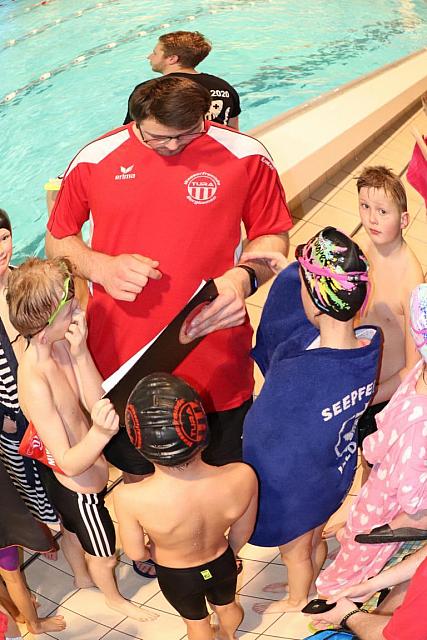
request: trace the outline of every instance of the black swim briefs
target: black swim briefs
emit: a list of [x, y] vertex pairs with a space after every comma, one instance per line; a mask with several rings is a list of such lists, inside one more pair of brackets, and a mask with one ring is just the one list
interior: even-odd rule
[[91, 555], [99, 557], [109, 557], [115, 554], [116, 539], [114, 525], [110, 515], [104, 503], [106, 488], [99, 493], [81, 493], [75, 492], [65, 487], [59, 482], [50, 468], [40, 464], [40, 472], [43, 485], [50, 501], [60, 516], [64, 528], [76, 535], [84, 551]]
[[201, 620], [209, 616], [206, 604], [206, 599], [211, 604], [220, 606], [232, 603], [235, 598], [237, 575], [236, 561], [232, 550], [229, 546], [224, 553], [214, 560], [199, 566], [188, 568], [167, 568], [155, 563], [158, 582], [164, 596], [183, 618], [190, 620]]

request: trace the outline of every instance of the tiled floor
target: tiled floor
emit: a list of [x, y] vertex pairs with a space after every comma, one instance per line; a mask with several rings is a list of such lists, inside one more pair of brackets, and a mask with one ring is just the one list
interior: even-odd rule
[[[184, 623], [165, 600], [160, 592], [157, 581], [140, 578], [133, 571], [129, 560], [119, 549], [120, 557], [117, 572], [119, 586], [123, 594], [139, 605], [143, 605], [159, 613], [159, 618], [153, 622], [138, 623], [108, 609], [97, 589], [75, 590], [70, 570], [61, 553], [56, 563], [37, 558], [26, 570], [27, 581], [41, 603], [40, 612], [45, 615], [56, 610], [65, 616], [68, 626], [64, 632], [38, 636], [41, 640], [47, 638], [86, 640], [128, 640], [133, 637], [148, 640], [177, 640], [186, 638]], [[312, 193], [302, 206], [293, 211], [295, 225], [290, 234], [292, 257], [296, 245], [307, 240], [326, 224], [331, 224], [349, 233], [357, 231], [359, 224], [355, 178], [365, 164], [385, 164], [400, 174], [405, 168], [410, 158], [414, 142], [409, 127], [415, 122], [423, 132], [427, 129], [427, 123], [423, 112], [419, 112], [398, 129], [392, 129], [369, 146], [367, 152], [346, 165], [324, 185]], [[276, 549], [263, 549], [247, 545], [243, 550], [244, 568], [239, 580], [239, 599], [246, 612], [238, 637], [252, 640], [264, 638], [300, 639], [310, 635], [309, 619], [300, 614], [271, 614], [262, 616], [251, 611], [254, 602], [278, 599], [277, 595], [264, 593], [263, 586], [284, 579], [284, 570]], [[423, 199], [406, 183], [411, 222], [404, 234], [427, 272], [427, 222]], [[271, 283], [262, 287], [251, 299], [248, 308], [254, 328], [258, 325], [262, 309]], [[356, 491], [360, 478], [358, 474], [350, 495], [340, 511], [332, 518], [332, 522], [341, 522]], [[256, 373], [256, 392], [261, 387], [262, 377]], [[329, 541], [331, 553], [338, 543]], [[26, 640], [33, 637], [23, 631]], [[107, 501], [111, 505], [111, 495]]]

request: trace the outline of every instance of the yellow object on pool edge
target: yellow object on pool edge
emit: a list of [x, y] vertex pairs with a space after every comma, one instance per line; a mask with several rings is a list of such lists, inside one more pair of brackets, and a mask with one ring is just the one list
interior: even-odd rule
[[60, 178], [50, 178], [48, 182], [44, 184], [44, 189], [47, 191], [59, 191], [62, 181]]

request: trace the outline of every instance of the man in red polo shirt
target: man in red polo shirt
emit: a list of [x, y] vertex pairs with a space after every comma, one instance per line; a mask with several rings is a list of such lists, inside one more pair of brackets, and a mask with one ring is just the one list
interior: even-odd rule
[[[277, 250], [287, 254], [288, 245], [287, 231], [292, 225], [279, 177], [265, 148], [256, 139], [204, 119], [211, 100], [209, 90], [186, 79], [168, 75], [145, 83], [133, 93], [132, 102], [133, 122], [112, 131], [85, 146], [69, 165], [48, 224], [46, 251], [48, 256], [65, 255], [71, 258], [79, 274], [92, 282], [93, 287], [88, 306], [89, 347], [103, 378], [107, 377], [167, 325], [188, 300], [202, 279], [214, 278], [219, 292], [218, 298], [194, 318], [189, 333], [190, 337], [208, 335], [174, 372], [197, 389], [209, 414], [212, 437], [205, 459], [212, 464], [224, 464], [241, 458], [241, 438], [243, 418], [252, 401], [253, 371], [249, 356], [252, 332], [245, 308], [245, 298], [272, 275], [268, 267], [257, 263], [237, 267], [242, 248], [241, 221], [245, 225], [249, 250]], [[152, 471], [151, 465], [132, 449], [122, 428], [104, 452], [111, 462], [129, 474], [146, 474]], [[88, 246], [78, 237], [83, 224], [89, 218], [92, 226], [91, 242]]]

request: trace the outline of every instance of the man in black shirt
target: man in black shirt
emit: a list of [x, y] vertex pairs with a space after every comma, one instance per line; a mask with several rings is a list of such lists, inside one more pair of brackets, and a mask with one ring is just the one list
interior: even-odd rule
[[[239, 97], [235, 89], [224, 80], [213, 75], [198, 72], [195, 68], [211, 52], [211, 44], [201, 33], [197, 32], [178, 31], [162, 35], [148, 58], [153, 71], [166, 75], [181, 76], [197, 82], [207, 88], [211, 92], [212, 101], [210, 109], [206, 117], [211, 120], [238, 130], [238, 117], [241, 111]], [[129, 97], [127, 114], [123, 124], [127, 124], [133, 120], [129, 110], [130, 99], [133, 93]], [[143, 83], [135, 87], [134, 91]]]

